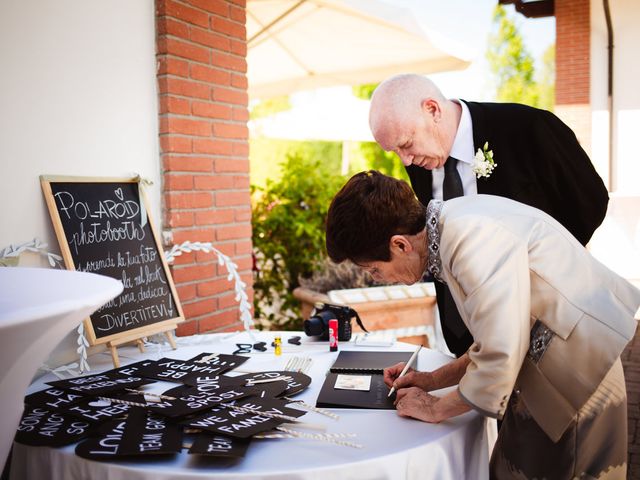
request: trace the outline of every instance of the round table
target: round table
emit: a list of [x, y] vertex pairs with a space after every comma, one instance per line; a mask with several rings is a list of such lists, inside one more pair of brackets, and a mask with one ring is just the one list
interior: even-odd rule
[[0, 464], [4, 464], [23, 410], [23, 395], [33, 376], [56, 345], [80, 322], [99, 307], [120, 293], [123, 287], [121, 282], [101, 275], [72, 271], [36, 268], [0, 267], [0, 364], [2, 368], [0, 375], [0, 404], [3, 410], [0, 419]]
[[[488, 462], [495, 435], [495, 421], [487, 419], [473, 411], [440, 424], [429, 424], [401, 417], [393, 410], [332, 409], [341, 417], [336, 421], [311, 411], [302, 418], [305, 422], [325, 424], [328, 432], [355, 433], [353, 441], [364, 446], [360, 449], [309, 440], [291, 439], [273, 439], [253, 440], [244, 458], [232, 461], [190, 455], [185, 451], [169, 459], [153, 459], [138, 463], [124, 461], [105, 463], [86, 460], [74, 454], [75, 445], [59, 449], [14, 444], [10, 478], [14, 480], [28, 478], [115, 480], [174, 480], [212, 478], [237, 479], [258, 478], [303, 479], [329, 478], [336, 479], [405, 479], [409, 478], [436, 479], [488, 478]], [[243, 371], [282, 370], [292, 356], [310, 356], [314, 361], [307, 372], [313, 379], [309, 388], [295, 398], [314, 405], [326, 374], [338, 354], [328, 352], [328, 342], [316, 342], [297, 332], [280, 332], [283, 339], [283, 354], [277, 358], [272, 352], [248, 354], [251, 358], [237, 369]], [[158, 359], [162, 357], [188, 359], [202, 352], [233, 353], [237, 343], [273, 342], [274, 332], [246, 333], [209, 335], [179, 339], [180, 343], [191, 342], [193, 345], [182, 345], [176, 350], [151, 351], [141, 354], [129, 347], [123, 349], [121, 357], [136, 361], [146, 358]], [[422, 349], [418, 361], [418, 370], [433, 370], [452, 359], [434, 350]], [[92, 365], [98, 369], [110, 369], [108, 355], [91, 357]], [[414, 351], [414, 345], [397, 343], [392, 347], [366, 349], [384, 351], [399, 350]], [[304, 336], [302, 346], [292, 345], [285, 341], [295, 334]], [[340, 349], [365, 350], [350, 342], [340, 344]], [[43, 389], [44, 378], [32, 385], [31, 392]]]

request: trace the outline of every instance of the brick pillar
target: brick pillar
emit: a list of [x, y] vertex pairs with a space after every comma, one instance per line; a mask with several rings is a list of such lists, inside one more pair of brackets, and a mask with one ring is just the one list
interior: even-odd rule
[[590, 0], [555, 0], [556, 34], [556, 60], [555, 113], [572, 128], [585, 151], [591, 154], [591, 120], [590, 85]]
[[[157, 42], [157, 73], [159, 92], [160, 143], [163, 172], [164, 230], [174, 244], [190, 241], [210, 242], [234, 260], [251, 296], [252, 274], [251, 210], [249, 189], [247, 64], [246, 59], [246, 0], [156, 0]], [[178, 335], [239, 329], [239, 315], [232, 282], [228, 282], [226, 269], [218, 265], [214, 254], [200, 252], [184, 254], [177, 258], [171, 270], [187, 321], [178, 328]]]

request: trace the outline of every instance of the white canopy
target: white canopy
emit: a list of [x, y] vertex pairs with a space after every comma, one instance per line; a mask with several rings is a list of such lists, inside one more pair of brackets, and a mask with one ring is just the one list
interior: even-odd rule
[[248, 71], [249, 93], [252, 98], [261, 98], [334, 85], [351, 85], [377, 82], [397, 73], [430, 73], [462, 69], [468, 66], [469, 62], [448, 53], [436, 46], [420, 28], [408, 10], [383, 3], [377, 0], [247, 0]]

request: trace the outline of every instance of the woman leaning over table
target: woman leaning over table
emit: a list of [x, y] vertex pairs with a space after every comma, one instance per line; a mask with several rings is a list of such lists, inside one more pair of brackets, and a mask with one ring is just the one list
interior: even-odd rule
[[[626, 478], [627, 446], [626, 394], [620, 354], [637, 329], [634, 314], [640, 304], [640, 291], [591, 257], [585, 248], [559, 223], [543, 212], [505, 198], [483, 195], [461, 197], [444, 202], [432, 201], [425, 209], [407, 184], [372, 170], [354, 175], [331, 202], [327, 223], [327, 250], [335, 262], [350, 260], [369, 272], [378, 281], [411, 284], [421, 279], [426, 270], [447, 283], [464, 321], [475, 339], [467, 354], [434, 372], [412, 372], [398, 379], [402, 364], [387, 368], [384, 381], [398, 389], [396, 407], [399, 414], [435, 424], [472, 409], [503, 421], [490, 464], [491, 478]], [[442, 397], [432, 396], [429, 391], [457, 384], [458, 389]]]

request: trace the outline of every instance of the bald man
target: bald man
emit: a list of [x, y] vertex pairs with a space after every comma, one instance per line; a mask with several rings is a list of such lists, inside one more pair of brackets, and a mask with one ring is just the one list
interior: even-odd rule
[[[489, 194], [510, 198], [545, 211], [557, 220], [585, 246], [604, 218], [608, 202], [607, 190], [572, 130], [550, 112], [518, 104], [481, 103], [445, 98], [435, 84], [426, 77], [413, 74], [403, 74], [387, 79], [376, 88], [371, 101], [369, 121], [373, 137], [384, 150], [396, 152], [406, 168], [416, 195], [425, 206], [433, 199], [444, 200], [462, 195]], [[472, 343], [472, 338], [465, 326], [445, 285], [436, 281], [436, 291], [443, 332], [447, 346], [458, 357], [462, 356]], [[495, 166], [488, 176], [479, 175], [481, 168], [475, 157], [480, 150], [479, 160], [484, 158], [483, 146], [493, 152]]]

